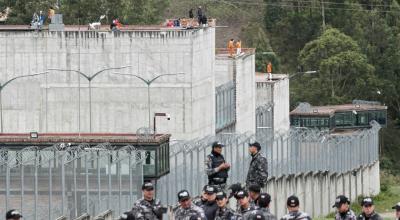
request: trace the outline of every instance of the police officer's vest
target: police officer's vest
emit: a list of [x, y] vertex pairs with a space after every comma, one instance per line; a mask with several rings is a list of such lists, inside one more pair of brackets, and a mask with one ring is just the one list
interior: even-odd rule
[[[226, 169], [224, 169], [212, 175], [208, 176], [209, 182], [209, 184], [220, 184], [225, 183], [227, 178], [228, 178], [228, 170]], [[217, 154], [213, 152], [208, 156], [211, 158], [212, 164], [212, 168], [215, 168], [219, 166], [225, 162], [225, 161], [224, 157], [220, 154]], [[214, 181], [217, 179], [213, 179], [216, 178], [223, 179], [223, 182]]]

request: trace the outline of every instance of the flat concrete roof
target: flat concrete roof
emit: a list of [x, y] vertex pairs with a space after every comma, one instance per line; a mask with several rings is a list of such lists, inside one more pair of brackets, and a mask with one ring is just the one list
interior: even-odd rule
[[289, 78], [287, 74], [272, 74], [272, 80], [268, 80], [268, 74], [263, 72], [256, 72], [256, 76], [255, 78], [256, 82], [262, 82], [269, 83], [273, 84], [281, 80]]
[[0, 133], [0, 146], [5, 145], [41, 145], [61, 143], [83, 143], [94, 144], [107, 143], [120, 145], [123, 144], [143, 144], [147, 145], [154, 144], [158, 145], [167, 141], [168, 141], [171, 135], [169, 134], [156, 134], [155, 136], [151, 135], [147, 138], [143, 137], [142, 139], [139, 135], [130, 133], [63, 133], [38, 133], [38, 138], [31, 138], [29, 133]]
[[[155, 25], [124, 25], [118, 30], [123, 31], [181, 31], [197, 29], [203, 28], [198, 25], [196, 18], [192, 20], [183, 18], [181, 20], [181, 27], [167, 27], [166, 23], [170, 20], [177, 20], [175, 19], [167, 19], [164, 23]], [[64, 25], [64, 31], [92, 31], [107, 32], [111, 31], [109, 24], [102, 24], [98, 30], [88, 30], [88, 24], [84, 25]], [[31, 29], [29, 24], [24, 25], [0, 25], [0, 31], [36, 31], [36, 29]], [[216, 27], [216, 19], [208, 19], [208, 27]], [[48, 25], [44, 25], [41, 31], [48, 31]]]
[[369, 104], [345, 104], [341, 105], [337, 105], [319, 106], [310, 106], [310, 108], [306, 109], [297, 107], [292, 112], [291, 110], [290, 115], [295, 115], [314, 116], [330, 116], [336, 113], [336, 112], [340, 112], [359, 111], [365, 111], [382, 110], [386, 110], [388, 106]]

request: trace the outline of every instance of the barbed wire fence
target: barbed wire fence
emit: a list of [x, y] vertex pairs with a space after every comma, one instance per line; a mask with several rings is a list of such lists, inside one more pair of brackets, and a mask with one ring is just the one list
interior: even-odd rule
[[[269, 177], [278, 177], [285, 175], [324, 171], [330, 171], [338, 173], [343, 173], [372, 163], [379, 159], [379, 131], [381, 127], [377, 122], [373, 121], [370, 129], [364, 129], [341, 134], [331, 134], [322, 130], [303, 128], [293, 128], [286, 132], [278, 132], [271, 136], [257, 135], [257, 139], [263, 146], [261, 152], [268, 158], [268, 169]], [[223, 151], [226, 161], [231, 164], [228, 181], [228, 185], [237, 182], [244, 183], [250, 162], [250, 157], [247, 144], [256, 140], [256, 135], [250, 133], [242, 134], [233, 134], [229, 133], [206, 137], [189, 141], [183, 141], [171, 145], [170, 158], [170, 173], [157, 181], [157, 196], [164, 204], [173, 205], [177, 202], [176, 194], [179, 190], [186, 189], [193, 195], [199, 195], [203, 186], [207, 183], [207, 177], [205, 171], [205, 164], [206, 156], [211, 153], [211, 143], [218, 140], [226, 145]]]
[[87, 144], [82, 144], [75, 146], [65, 143], [60, 143], [43, 149], [33, 146], [24, 148], [20, 150], [0, 148], [0, 216], [4, 216], [7, 209], [18, 208], [23, 214], [25, 219], [41, 220], [46, 219], [52, 220], [62, 216], [72, 219], [85, 213], [94, 216], [107, 210], [112, 210], [116, 216], [129, 209], [135, 200], [141, 197], [141, 185], [143, 181], [143, 165], [146, 153], [130, 145], [117, 149], [107, 143], [91, 146]]

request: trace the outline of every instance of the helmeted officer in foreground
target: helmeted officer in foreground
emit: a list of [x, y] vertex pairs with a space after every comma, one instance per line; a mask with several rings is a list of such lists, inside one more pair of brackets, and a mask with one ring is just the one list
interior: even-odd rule
[[261, 146], [258, 142], [254, 142], [254, 143], [249, 144], [249, 154], [250, 152], [252, 158], [247, 176], [246, 182], [246, 186], [248, 187], [253, 184], [257, 184], [262, 188], [265, 184], [268, 178], [268, 170], [267, 159], [262, 155], [261, 154], [260, 149], [261, 151]]
[[6, 220], [19, 220], [23, 217], [20, 212], [14, 209], [10, 210], [6, 213]]
[[337, 212], [335, 216], [335, 220], [356, 220], [356, 216], [352, 210], [350, 208], [350, 201], [346, 196], [342, 195], [341, 195], [336, 198], [335, 203], [332, 207], [337, 209]]
[[395, 216], [396, 214], [396, 220], [400, 220], [400, 202], [398, 203], [394, 206], [391, 208], [396, 210]]
[[151, 182], [147, 182], [142, 185], [142, 189], [143, 197], [135, 202], [133, 207], [132, 210], [133, 213], [141, 213], [141, 215], [143, 215], [145, 219], [162, 219], [162, 215], [167, 212], [167, 208], [166, 207], [162, 207], [159, 200], [158, 199], [154, 199], [154, 186]]
[[218, 142], [214, 142], [212, 145], [212, 150], [211, 154], [208, 155], [206, 161], [206, 173], [208, 177], [208, 185], [212, 185], [217, 187], [221, 190], [225, 190], [228, 174], [230, 168], [230, 164], [226, 162], [222, 154], [222, 149], [224, 146], [223, 144]]
[[265, 219], [266, 220], [275, 220], [277, 219], [276, 216], [271, 213], [269, 207], [271, 200], [271, 196], [267, 193], [261, 193], [257, 201], [257, 207], [258, 205], [260, 212], [261, 210]]
[[226, 194], [222, 191], [221, 191], [216, 194], [216, 199], [218, 207], [215, 218], [215, 220], [237, 220], [241, 219], [240, 215], [236, 213], [233, 209], [227, 207], [228, 199]]
[[235, 196], [236, 200], [237, 198], [238, 203], [240, 206], [238, 212], [238, 213], [242, 215], [242, 219], [245, 220], [252, 220], [255, 215], [258, 214], [262, 215], [262, 212], [258, 210], [257, 211], [257, 207], [251, 204], [250, 201], [249, 196], [247, 191], [243, 190], [240, 190]]
[[218, 207], [216, 200], [216, 195], [217, 189], [213, 186], [207, 186], [205, 190], [207, 200], [208, 201], [201, 206], [200, 206], [204, 211], [205, 215], [207, 218], [208, 219], [215, 219], [215, 217]]
[[361, 203], [362, 208], [362, 212], [361, 214], [357, 216], [357, 220], [381, 220], [383, 219], [379, 214], [375, 212], [375, 207], [372, 198], [368, 197], [367, 197], [363, 199]]
[[199, 207], [193, 204], [192, 204], [190, 195], [188, 191], [187, 190], [183, 190], [179, 192], [178, 193], [178, 197], [179, 205], [175, 211], [174, 212], [174, 219], [177, 220], [185, 220], [193, 218], [196, 219], [207, 220], [203, 210]]
[[288, 197], [287, 202], [287, 208], [289, 213], [285, 215], [280, 219], [283, 220], [298, 220], [302, 219], [307, 220], [311, 220], [311, 218], [307, 213], [300, 211], [299, 206], [300, 205], [299, 200], [297, 196], [291, 195], [293, 196]]
[[194, 197], [192, 203], [196, 205], [197, 206], [201, 207], [202, 206], [206, 203], [207, 203], [208, 199], [207, 192], [206, 194], [206, 190], [208, 186], [209, 185], [205, 185], [203, 188], [200, 196], [196, 196], [195, 199]]

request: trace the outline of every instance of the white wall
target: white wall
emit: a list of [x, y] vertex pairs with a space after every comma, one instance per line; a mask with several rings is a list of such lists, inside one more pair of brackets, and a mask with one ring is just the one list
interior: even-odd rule
[[[0, 32], [0, 82], [4, 82], [12, 77], [30, 74], [47, 70], [48, 68], [75, 69], [90, 75], [104, 68], [132, 65], [130, 69], [106, 72], [93, 80], [91, 84], [92, 92], [92, 132], [135, 132], [138, 128], [147, 126], [147, 88], [144, 83], [133, 77], [113, 75], [109, 72], [136, 74], [148, 79], [160, 74], [184, 72], [185, 75], [162, 77], [151, 86], [151, 112], [166, 112], [171, 114], [171, 121], [159, 118], [157, 131], [172, 133], [175, 139], [188, 139], [213, 134], [215, 130], [215, 81], [214, 77], [215, 51], [215, 29], [211, 27], [203, 29], [176, 31], [141, 31], [123, 32], [119, 34], [88, 32]], [[4, 132], [27, 132], [31, 131], [48, 132], [90, 132], [88, 80], [72, 72], [57, 72], [53, 71], [49, 74], [16, 80], [3, 90], [2, 95]]]

